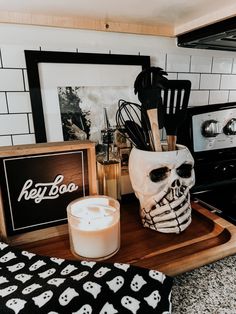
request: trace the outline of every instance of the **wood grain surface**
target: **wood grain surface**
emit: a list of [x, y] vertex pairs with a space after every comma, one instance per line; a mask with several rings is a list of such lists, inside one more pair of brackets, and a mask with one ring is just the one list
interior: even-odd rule
[[[230, 223], [210, 212], [197, 203], [192, 203], [192, 223], [185, 231], [180, 234], [163, 234], [143, 227], [139, 215], [139, 205], [137, 201], [126, 201], [121, 207], [121, 247], [118, 253], [105, 262], [114, 262], [129, 263], [139, 266], [162, 271], [167, 274], [173, 276], [193, 269], [220, 259], [226, 256], [236, 253], [236, 227]], [[19, 247], [41, 255], [53, 256], [75, 260], [76, 258], [70, 251], [68, 234], [62, 236], [23, 245]]]

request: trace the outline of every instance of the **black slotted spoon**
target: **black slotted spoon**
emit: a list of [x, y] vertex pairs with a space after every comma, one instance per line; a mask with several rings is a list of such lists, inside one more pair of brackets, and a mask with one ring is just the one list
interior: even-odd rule
[[161, 96], [161, 88], [163, 87], [163, 83], [168, 80], [164, 75], [168, 75], [162, 68], [156, 67], [150, 67], [140, 72], [136, 79], [134, 83], [134, 90], [135, 94], [138, 94], [139, 101], [141, 102], [143, 108], [146, 112], [150, 122], [150, 126], [151, 130], [149, 130], [150, 135], [153, 139], [153, 150], [158, 151], [162, 150], [160, 139], [160, 134], [159, 129], [161, 129], [163, 125], [162, 110], [162, 106], [161, 105], [162, 101]]
[[163, 102], [162, 104], [164, 112], [163, 117], [164, 126], [166, 131], [167, 137], [168, 150], [175, 150], [176, 146], [177, 132], [178, 127], [181, 125], [185, 118], [187, 110], [191, 88], [191, 81], [187, 80], [168, 80], [163, 83], [164, 87], [162, 90], [162, 98]]

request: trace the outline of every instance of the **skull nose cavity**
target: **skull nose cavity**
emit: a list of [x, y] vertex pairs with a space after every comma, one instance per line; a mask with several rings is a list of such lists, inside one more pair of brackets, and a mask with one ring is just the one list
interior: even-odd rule
[[181, 180], [177, 179], [173, 181], [171, 185], [172, 188], [180, 187], [181, 185], [180, 181]]

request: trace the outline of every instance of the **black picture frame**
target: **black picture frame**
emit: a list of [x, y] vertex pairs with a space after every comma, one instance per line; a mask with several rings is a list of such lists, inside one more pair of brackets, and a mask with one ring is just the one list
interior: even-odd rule
[[43, 107], [41, 90], [40, 81], [39, 69], [38, 67], [40, 63], [58, 63], [77, 64], [79, 63], [84, 64], [119, 65], [129, 65], [140, 66], [140, 71], [146, 68], [150, 67], [150, 56], [130, 55], [108, 54], [69, 52], [40, 51], [29, 50], [25, 50], [25, 55], [29, 87], [32, 110], [33, 122], [34, 123], [35, 137], [37, 143], [47, 142], [47, 137], [45, 125]]

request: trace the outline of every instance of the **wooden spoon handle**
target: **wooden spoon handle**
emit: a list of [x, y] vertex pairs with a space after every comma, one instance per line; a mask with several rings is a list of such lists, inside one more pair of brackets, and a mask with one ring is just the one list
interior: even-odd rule
[[176, 150], [176, 143], [177, 137], [174, 135], [167, 135], [167, 141], [168, 147], [168, 151], [171, 151]]
[[148, 108], [147, 113], [149, 119], [152, 132], [154, 141], [154, 147], [155, 151], [162, 151], [159, 128], [157, 116], [157, 109], [149, 109]]

